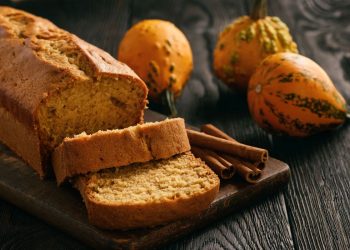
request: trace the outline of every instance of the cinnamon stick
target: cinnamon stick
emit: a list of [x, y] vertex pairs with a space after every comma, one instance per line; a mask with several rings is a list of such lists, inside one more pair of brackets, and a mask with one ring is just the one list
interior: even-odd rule
[[267, 150], [247, 145], [243, 144], [230, 140], [231, 141], [224, 139], [220, 138], [200, 132], [195, 131], [187, 129], [187, 134], [189, 138], [191, 145], [197, 146], [233, 155], [237, 157], [245, 159], [249, 161], [256, 162], [264, 162], [268, 159], [268, 154]]
[[236, 140], [218, 128], [211, 124], [205, 124], [201, 126], [201, 131], [207, 134], [224, 139], [231, 141], [237, 142]]
[[228, 155], [222, 155], [224, 159], [230, 162], [235, 168], [237, 172], [243, 179], [249, 183], [253, 183], [253, 184], [257, 182], [261, 176], [261, 170], [257, 168], [251, 163], [244, 161], [241, 160]]
[[261, 170], [265, 168], [266, 164], [266, 162], [256, 162], [254, 163], [253, 163], [257, 168]]
[[[201, 131], [207, 134], [224, 139], [235, 142], [237, 142], [236, 140], [218, 128], [211, 124], [205, 124], [201, 126]], [[266, 161], [256, 161], [258, 162], [254, 162], [254, 164], [257, 168], [262, 169], [265, 167], [265, 163]], [[267, 156], [266, 159], [267, 160]]]
[[[265, 166], [265, 162], [260, 162], [252, 163], [242, 160], [233, 158], [229, 156], [225, 155], [221, 155], [227, 160], [231, 162], [236, 168], [236, 169], [240, 176], [242, 176], [247, 182], [254, 183], [260, 178], [261, 174], [261, 169]], [[211, 124], [206, 124], [201, 127], [201, 131], [202, 131], [210, 135], [222, 138], [231, 141], [237, 142], [236, 140], [228, 135], [224, 132], [213, 125]]]
[[236, 171], [232, 164], [217, 154], [215, 152], [204, 149], [197, 147], [191, 146], [191, 150], [195, 156], [201, 158], [215, 173], [223, 179], [229, 179], [233, 177]]

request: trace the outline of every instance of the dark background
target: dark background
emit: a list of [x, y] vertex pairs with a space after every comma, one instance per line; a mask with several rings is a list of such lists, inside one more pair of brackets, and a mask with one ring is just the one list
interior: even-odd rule
[[[269, 149], [272, 156], [287, 162], [291, 166], [292, 178], [288, 187], [255, 206], [230, 216], [167, 247], [171, 249], [329, 249], [337, 248], [350, 250], [350, 163], [349, 145], [350, 131], [348, 124], [335, 131], [325, 133], [305, 139], [296, 139], [272, 136], [259, 129], [250, 118], [245, 98], [228, 89], [213, 76], [211, 67], [212, 53], [218, 32], [236, 17], [247, 13], [251, 5], [251, 1], [235, 0], [172, 0], [158, 1], [154, 0], [84, 1], [30, 1], [14, 4], [8, 1], [0, 0], [0, 4], [10, 5], [50, 19], [57, 25], [106, 50], [115, 56], [118, 44], [126, 30], [137, 21], [147, 18], [158, 18], [170, 20], [183, 30], [190, 41], [193, 50], [195, 67], [192, 76], [177, 103], [179, 114], [191, 124], [198, 125], [209, 122], [213, 123], [240, 141]], [[313, 59], [327, 71], [337, 87], [349, 102], [350, 95], [350, 1], [313, 0], [277, 1], [269, 0], [269, 14], [278, 16], [288, 24], [301, 53]], [[0, 249], [86, 249], [84, 245], [0, 199]]]

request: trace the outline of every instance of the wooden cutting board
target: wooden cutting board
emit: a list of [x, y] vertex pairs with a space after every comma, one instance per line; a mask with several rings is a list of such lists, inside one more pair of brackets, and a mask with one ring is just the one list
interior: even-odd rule
[[[34, 172], [4, 145], [0, 144], [0, 197], [80, 240], [93, 247], [100, 249], [142, 249], [160, 246], [175, 240], [228, 214], [237, 211], [254, 203], [269, 195], [273, 194], [281, 187], [289, 182], [290, 172], [288, 165], [271, 157], [267, 164], [260, 181], [254, 185], [246, 184], [238, 178], [221, 183], [220, 191], [215, 200], [207, 210], [192, 218], [149, 229], [126, 231], [109, 231], [101, 230], [89, 224], [83, 202], [78, 192], [69, 186], [58, 188], [54, 180], [41, 181]], [[152, 111], [146, 111], [145, 121], [155, 121], [164, 119], [164, 116]]]

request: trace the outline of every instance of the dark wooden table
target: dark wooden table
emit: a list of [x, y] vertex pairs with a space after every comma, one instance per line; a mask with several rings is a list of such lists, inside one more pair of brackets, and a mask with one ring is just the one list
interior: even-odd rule
[[[6, 0], [0, 0], [0, 4], [10, 5], [50, 19], [59, 26], [72, 32], [115, 55], [119, 41], [128, 27], [139, 20], [147, 18], [160, 18], [170, 20], [184, 31], [191, 43], [194, 55], [195, 68], [191, 78], [177, 104], [180, 116], [186, 118], [187, 122], [194, 125], [211, 122], [242, 142], [268, 148], [273, 156], [286, 162], [291, 166], [292, 177], [288, 188], [244, 211], [234, 214], [167, 247], [169, 249], [350, 249], [350, 128], [347, 124], [335, 131], [304, 139], [296, 139], [271, 136], [257, 127], [249, 116], [245, 98], [229, 90], [213, 76], [211, 66], [213, 48], [218, 32], [235, 17], [245, 14], [250, 8], [251, 2], [247, 0], [167, 0], [73, 1], [25, 1], [14, 4]], [[335, 84], [349, 102], [350, 98], [350, 1], [312, 0], [274, 1], [270, 0], [269, 14], [278, 16], [289, 25], [301, 53], [315, 60], [328, 72]], [[87, 249], [86, 246], [0, 199], [0, 249]]]

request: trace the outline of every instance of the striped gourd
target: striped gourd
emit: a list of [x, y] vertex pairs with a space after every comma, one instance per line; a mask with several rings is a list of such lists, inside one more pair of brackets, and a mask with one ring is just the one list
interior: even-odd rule
[[337, 90], [324, 70], [317, 64], [309, 58], [297, 54], [289, 53], [277, 53], [266, 58], [260, 65], [250, 79], [248, 91], [248, 102], [250, 113], [259, 126], [270, 132], [274, 132], [280, 134], [302, 137], [310, 135], [326, 130], [334, 128], [344, 123], [346, 116], [346, 103], [343, 97]]

